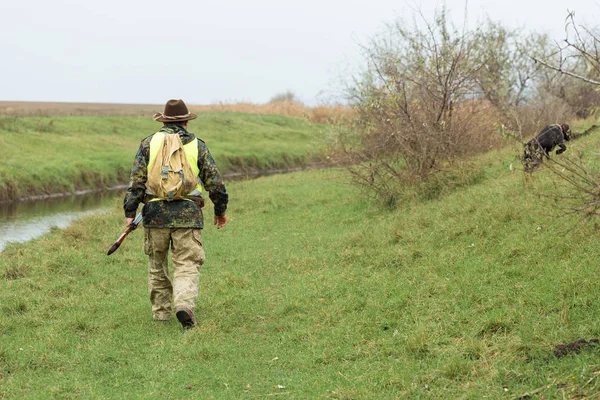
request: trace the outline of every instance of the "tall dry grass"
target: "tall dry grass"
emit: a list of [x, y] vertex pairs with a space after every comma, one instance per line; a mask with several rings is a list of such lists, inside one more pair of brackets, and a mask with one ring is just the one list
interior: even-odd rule
[[[0, 115], [11, 116], [117, 116], [151, 117], [155, 112], [163, 111], [163, 105], [141, 104], [82, 103], [50, 102], [16, 102], [0, 101]], [[281, 101], [264, 104], [258, 104], [246, 102], [236, 103], [228, 103], [220, 102], [216, 104], [204, 105], [198, 105], [188, 104], [192, 112], [235, 112], [257, 114], [273, 114], [307, 119], [315, 123], [324, 123], [331, 120], [336, 121], [351, 115], [351, 109], [341, 105], [309, 107], [297, 102], [287, 101]]]
[[193, 105], [189, 107], [197, 112], [207, 111], [238, 112], [256, 114], [273, 114], [299, 118], [304, 118], [316, 123], [324, 123], [330, 121], [338, 121], [341, 119], [348, 118], [352, 113], [352, 108], [340, 105], [326, 106], [318, 106], [310, 107], [294, 101], [278, 101], [265, 104], [248, 103], [222, 103], [207, 105]]

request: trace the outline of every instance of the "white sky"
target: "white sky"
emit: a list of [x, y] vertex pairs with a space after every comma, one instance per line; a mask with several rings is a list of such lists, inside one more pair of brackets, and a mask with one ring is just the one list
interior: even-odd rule
[[[163, 104], [168, 98], [183, 98], [188, 104], [246, 101], [265, 103], [275, 94], [290, 90], [308, 104], [317, 104], [335, 95], [339, 78], [361, 64], [359, 45], [381, 31], [384, 23], [401, 17], [411, 24], [413, 9], [420, 8], [428, 17], [445, 2], [434, 0], [343, 0], [181, 0], [177, 1], [139, 0], [0, 0], [0, 100], [135, 103]], [[562, 39], [567, 10], [575, 11], [578, 22], [594, 27], [600, 13], [599, 0], [469, 0], [468, 17], [471, 27], [486, 15], [508, 27], [520, 27], [545, 33], [558, 40]], [[461, 25], [465, 7], [465, 0], [445, 0], [456, 24]]]

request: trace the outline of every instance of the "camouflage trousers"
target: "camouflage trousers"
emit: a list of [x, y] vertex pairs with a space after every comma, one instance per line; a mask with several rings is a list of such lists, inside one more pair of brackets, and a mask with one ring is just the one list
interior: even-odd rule
[[[148, 282], [148, 291], [152, 307], [153, 319], [158, 320], [168, 320], [172, 315], [172, 301], [176, 310], [183, 307], [193, 311], [197, 301], [200, 272], [200, 267], [205, 261], [205, 253], [202, 245], [200, 229], [190, 228], [144, 228], [144, 251], [149, 257]], [[169, 249], [171, 250], [172, 272], [172, 279], [169, 269]]]

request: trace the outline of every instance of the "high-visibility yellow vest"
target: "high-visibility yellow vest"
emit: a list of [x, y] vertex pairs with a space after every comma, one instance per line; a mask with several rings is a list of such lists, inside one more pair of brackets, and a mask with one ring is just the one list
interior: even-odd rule
[[[183, 146], [187, 159], [196, 177], [198, 177], [199, 172], [198, 163], [198, 139], [194, 138], [193, 140]], [[160, 131], [154, 134], [150, 142], [150, 149], [149, 160], [147, 170], [150, 171], [157, 157], [159, 149], [161, 150], [162, 136], [168, 133]], [[202, 191], [202, 186], [199, 181], [196, 187], [189, 195], [194, 195], [199, 196]], [[160, 199], [154, 199], [150, 201], [159, 200]]]

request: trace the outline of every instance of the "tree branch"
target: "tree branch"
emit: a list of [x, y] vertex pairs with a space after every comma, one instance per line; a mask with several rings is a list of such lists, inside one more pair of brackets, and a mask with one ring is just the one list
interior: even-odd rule
[[566, 71], [559, 67], [558, 68], [547, 63], [541, 60], [534, 57], [531, 57], [534, 61], [543, 65], [544, 66], [560, 73], [583, 81], [594, 85], [600, 85], [600, 81], [593, 80], [577, 74], [567, 71]]

